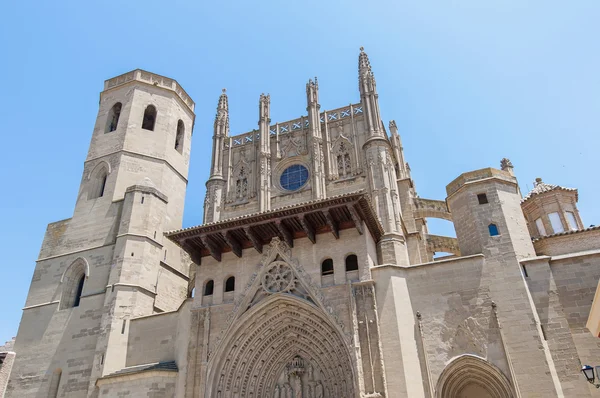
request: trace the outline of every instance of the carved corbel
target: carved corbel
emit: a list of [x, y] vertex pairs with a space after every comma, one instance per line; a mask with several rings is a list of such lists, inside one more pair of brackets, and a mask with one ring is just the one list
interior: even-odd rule
[[227, 244], [232, 250], [232, 251], [237, 257], [241, 258], [242, 256], [242, 248], [240, 242], [235, 238], [231, 232], [232, 231], [226, 231], [223, 235], [224, 238]]
[[216, 260], [220, 262], [221, 260], [221, 250], [209, 239], [207, 235], [203, 235], [200, 237], [203, 244], [209, 251], [212, 257]]
[[263, 250], [263, 245], [261, 241], [254, 231], [249, 226], [245, 226], [247, 227], [244, 227], [244, 231], [247, 236], [252, 243], [255, 249], [258, 252], [262, 254]]
[[362, 221], [353, 205], [349, 204], [348, 203], [347, 208], [354, 222], [355, 226], [357, 230], [360, 235], [363, 235], [363, 226]]
[[336, 239], [339, 239], [339, 227], [329, 211], [330, 210], [323, 210], [322, 212], [324, 216], [326, 219], [327, 223], [330, 228], [332, 233]]
[[301, 225], [309, 240], [314, 244], [316, 243], [316, 240], [314, 228], [311, 226], [307, 219], [306, 219], [304, 214], [303, 214], [299, 216], [299, 220]]
[[280, 233], [281, 233], [282, 237], [291, 249], [293, 246], [293, 237], [292, 233], [285, 225], [282, 220], [276, 220], [275, 222]]

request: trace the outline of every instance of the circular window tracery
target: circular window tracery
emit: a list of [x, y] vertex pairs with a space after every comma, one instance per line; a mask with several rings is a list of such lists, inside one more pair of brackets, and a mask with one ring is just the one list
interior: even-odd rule
[[288, 264], [282, 261], [275, 261], [270, 266], [270, 267], [263, 276], [262, 284], [264, 289], [269, 293], [275, 293], [284, 292], [290, 290], [294, 287], [294, 275], [292, 270]]
[[300, 164], [296, 164], [291, 166], [290, 166], [284, 170], [280, 177], [280, 184], [282, 188], [288, 191], [295, 191], [299, 189], [305, 185], [308, 179], [309, 174], [308, 169], [304, 166]]

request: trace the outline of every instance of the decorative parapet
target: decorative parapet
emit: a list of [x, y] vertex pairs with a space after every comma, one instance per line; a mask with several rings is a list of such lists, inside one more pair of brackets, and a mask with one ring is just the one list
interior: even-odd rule
[[[320, 122], [323, 123], [327, 122], [332, 123], [347, 119], [349, 120], [353, 117], [357, 117], [363, 114], [363, 106], [359, 103], [320, 113]], [[269, 134], [271, 138], [306, 129], [310, 127], [308, 116], [303, 116], [297, 119], [278, 123], [269, 127]], [[232, 146], [239, 146], [249, 144], [259, 140], [260, 136], [257, 129], [252, 131], [237, 135], [231, 137]]]
[[449, 210], [445, 201], [427, 199], [417, 198], [413, 198], [413, 204], [415, 209], [413, 213], [415, 218], [426, 218], [428, 217], [445, 219], [446, 220], [452, 221], [452, 216]]
[[176, 80], [139, 69], [134, 70], [116, 77], [106, 80], [104, 84], [104, 90], [111, 89], [134, 80], [170, 90], [175, 92], [179, 97], [189, 108], [193, 112], [195, 107], [195, 103]]
[[435, 235], [426, 235], [427, 247], [429, 252], [433, 253], [438, 252], [444, 252], [451, 253], [457, 256], [460, 256], [460, 251], [457, 238]]

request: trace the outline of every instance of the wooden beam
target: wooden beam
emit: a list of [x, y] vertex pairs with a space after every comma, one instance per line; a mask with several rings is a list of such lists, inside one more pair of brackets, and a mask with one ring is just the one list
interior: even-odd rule
[[251, 228], [250, 226], [244, 226], [243, 229], [245, 233], [248, 238], [252, 243], [254, 247], [257, 252], [262, 253], [263, 251], [263, 245], [260, 239], [256, 234]]
[[324, 210], [323, 213], [330, 228], [332, 233], [336, 239], [339, 239], [339, 227], [333, 218], [329, 210]]
[[359, 234], [362, 235], [364, 233], [362, 220], [359, 216], [356, 210], [352, 204], [347, 204], [347, 208], [350, 213], [353, 220], [356, 228]]
[[182, 248], [189, 254], [191, 259], [195, 264], [200, 265], [201, 265], [201, 256], [194, 247], [191, 246], [187, 241], [187, 239], [186, 239], [182, 241]]
[[285, 225], [282, 220], [275, 220], [275, 222], [280, 233], [281, 233], [282, 237], [291, 249], [293, 246], [293, 236], [291, 231]]
[[221, 250], [218, 248], [216, 246], [208, 237], [208, 235], [201, 235], [200, 237], [202, 242], [204, 245], [209, 251], [212, 257], [216, 260], [220, 262], [221, 260]]
[[305, 214], [301, 214], [300, 216], [299, 214], [299, 220], [301, 225], [309, 240], [314, 244], [316, 243], [316, 240], [314, 228], [310, 225], [309, 221], [305, 218]]
[[232, 250], [232, 251], [237, 257], [241, 258], [242, 256], [242, 248], [240, 242], [234, 237], [230, 230], [223, 232], [223, 236], [227, 244]]

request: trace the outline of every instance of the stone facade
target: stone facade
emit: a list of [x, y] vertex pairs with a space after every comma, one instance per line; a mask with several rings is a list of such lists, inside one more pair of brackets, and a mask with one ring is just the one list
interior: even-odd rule
[[[230, 134], [228, 98], [225, 89], [218, 100], [203, 225], [181, 230], [195, 104], [175, 80], [138, 70], [108, 80], [100, 97], [100, 107], [73, 217], [48, 225], [15, 344], [16, 357], [7, 391], [13, 397], [204, 397], [209, 398], [458, 397], [600, 397], [600, 393], [579, 374], [582, 363], [594, 365], [600, 356], [600, 339], [590, 332], [588, 318], [600, 276], [600, 237], [598, 228], [585, 228], [576, 207], [577, 191], [539, 182], [523, 199], [509, 159], [502, 159], [501, 170], [487, 168], [463, 173], [448, 185], [446, 200], [418, 198], [395, 121], [389, 122], [389, 134], [382, 122], [374, 73], [366, 53], [361, 49], [358, 65], [360, 102], [331, 110], [320, 110], [318, 80], [306, 83], [307, 116], [274, 124], [270, 118], [270, 95], [260, 95], [258, 129], [235, 135]], [[427, 228], [428, 216], [453, 221], [457, 238], [430, 235]], [[450, 256], [434, 259], [435, 252], [449, 252]]]

